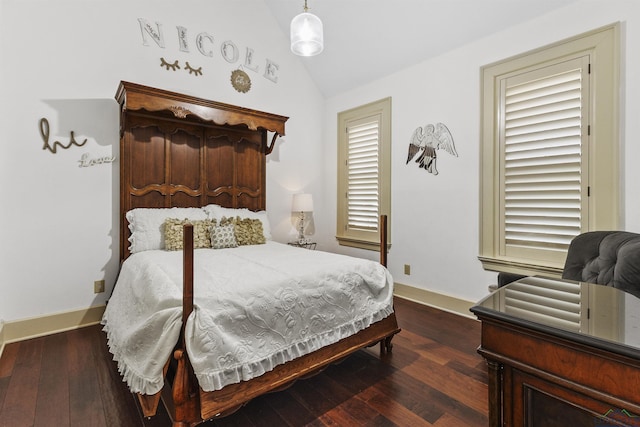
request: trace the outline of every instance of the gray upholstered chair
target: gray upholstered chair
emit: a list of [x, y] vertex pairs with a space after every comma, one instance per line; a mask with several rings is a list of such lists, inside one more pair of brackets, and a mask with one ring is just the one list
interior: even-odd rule
[[[563, 279], [594, 283], [618, 288], [640, 297], [640, 234], [626, 231], [595, 231], [583, 233], [575, 237], [570, 244], [562, 276]], [[498, 285], [502, 286], [525, 276], [503, 273], [499, 273], [498, 278]]]

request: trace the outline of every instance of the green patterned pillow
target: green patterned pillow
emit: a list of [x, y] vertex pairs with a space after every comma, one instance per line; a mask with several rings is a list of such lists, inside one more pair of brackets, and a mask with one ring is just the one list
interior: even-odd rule
[[211, 232], [211, 247], [214, 249], [230, 248], [234, 248], [238, 246], [237, 241], [235, 235], [235, 227], [233, 222], [223, 224], [212, 227]]
[[183, 249], [183, 226], [186, 224], [192, 224], [194, 232], [194, 249], [211, 247], [211, 239], [210, 230], [216, 224], [216, 220], [193, 220], [193, 221], [185, 219], [181, 220], [176, 218], [169, 218], [164, 221], [165, 245], [165, 250], [179, 250]]
[[250, 245], [265, 244], [266, 240], [264, 235], [262, 223], [259, 219], [242, 218], [237, 217], [235, 221], [235, 235], [238, 245]]

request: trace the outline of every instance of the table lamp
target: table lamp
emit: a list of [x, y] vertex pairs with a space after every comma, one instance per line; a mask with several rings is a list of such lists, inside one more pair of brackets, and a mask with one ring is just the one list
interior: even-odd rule
[[303, 193], [299, 194], [293, 194], [292, 211], [297, 212], [299, 216], [299, 232], [298, 239], [301, 244], [305, 241], [304, 232], [304, 226], [305, 212], [313, 212], [313, 202], [312, 195], [307, 193]]

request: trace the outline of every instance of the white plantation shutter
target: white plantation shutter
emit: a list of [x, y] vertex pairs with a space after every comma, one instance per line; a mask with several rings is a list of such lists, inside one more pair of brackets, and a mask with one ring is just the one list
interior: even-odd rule
[[379, 214], [379, 117], [376, 116], [350, 123], [347, 129], [348, 152], [347, 159], [348, 180], [347, 187], [347, 228], [377, 231]]
[[621, 190], [619, 161], [622, 157], [619, 148], [619, 24], [613, 24], [481, 67], [480, 242], [479, 259], [486, 270], [557, 277], [561, 276], [569, 243], [574, 236], [592, 230], [618, 229]]
[[588, 86], [586, 82], [588, 69], [588, 58], [584, 57], [508, 77], [501, 82], [501, 97], [503, 101], [503, 113], [501, 117], [502, 165], [501, 246], [503, 254], [516, 256], [524, 254], [542, 259], [553, 259], [554, 253], [563, 254], [573, 237], [581, 233], [587, 210], [585, 157], [587, 144], [583, 142], [586, 132]]
[[[390, 195], [391, 183], [391, 98], [385, 98], [380, 100], [338, 113], [338, 179], [336, 237], [341, 245], [373, 250], [380, 250], [379, 216], [385, 214], [391, 224], [391, 199]], [[390, 230], [387, 228], [387, 243], [390, 244]]]

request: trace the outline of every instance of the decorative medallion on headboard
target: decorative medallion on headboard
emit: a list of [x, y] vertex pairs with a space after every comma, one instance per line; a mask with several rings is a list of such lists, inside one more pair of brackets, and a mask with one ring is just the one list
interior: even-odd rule
[[170, 109], [169, 110], [173, 112], [174, 116], [178, 118], [186, 118], [188, 114], [192, 113], [187, 109], [183, 107], [179, 106], [172, 106], [168, 108]]
[[[228, 207], [244, 207], [254, 210], [264, 210], [266, 201], [266, 155], [272, 150], [277, 136], [283, 135], [286, 117], [202, 99], [122, 81], [115, 97], [121, 108], [120, 139], [120, 249], [121, 259], [127, 258], [129, 232], [125, 217], [126, 212], [133, 208], [146, 207], [198, 207], [213, 203]], [[267, 132], [275, 133], [270, 144], [267, 139]]]

